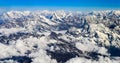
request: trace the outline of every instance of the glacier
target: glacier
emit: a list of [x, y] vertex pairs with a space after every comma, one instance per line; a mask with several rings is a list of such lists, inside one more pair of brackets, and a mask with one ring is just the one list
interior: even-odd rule
[[110, 10], [102, 11], [82, 12], [67, 12], [63, 10], [50, 11], [46, 10], [36, 11], [18, 11], [12, 10], [10, 11], [4, 12], [0, 14], [0, 63], [120, 63], [120, 10]]

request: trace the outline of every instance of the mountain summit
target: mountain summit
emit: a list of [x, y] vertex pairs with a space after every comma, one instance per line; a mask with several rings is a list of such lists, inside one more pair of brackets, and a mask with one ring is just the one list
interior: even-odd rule
[[42, 11], [11, 11], [5, 12], [0, 15], [0, 63], [120, 63], [120, 12], [119, 10], [107, 11], [95, 11], [86, 13], [78, 12], [66, 12], [62, 10], [56, 11], [49, 11], [46, 10]]

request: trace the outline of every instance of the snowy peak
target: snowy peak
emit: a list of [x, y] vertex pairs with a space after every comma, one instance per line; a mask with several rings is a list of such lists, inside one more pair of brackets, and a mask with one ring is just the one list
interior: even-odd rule
[[24, 12], [18, 11], [11, 11], [7, 12], [3, 14], [5, 18], [19, 18], [23, 16], [28, 16], [30, 13], [30, 11], [22, 11]]
[[120, 10], [106, 11], [95, 11], [86, 13], [78, 12], [66, 12], [62, 10], [58, 11], [51, 11], [46, 10], [42, 11], [11, 11], [3, 13], [0, 16], [0, 63], [49, 63], [80, 63], [78, 62], [85, 63], [120, 63], [120, 36]]

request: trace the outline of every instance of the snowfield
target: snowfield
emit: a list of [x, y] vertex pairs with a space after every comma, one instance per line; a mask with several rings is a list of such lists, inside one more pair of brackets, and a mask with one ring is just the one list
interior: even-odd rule
[[100, 11], [86, 12], [88, 13], [78, 12], [64, 12], [63, 10], [55, 11], [49, 11], [46, 10], [42, 11], [10, 11], [0, 14], [0, 63], [120, 63], [120, 10]]

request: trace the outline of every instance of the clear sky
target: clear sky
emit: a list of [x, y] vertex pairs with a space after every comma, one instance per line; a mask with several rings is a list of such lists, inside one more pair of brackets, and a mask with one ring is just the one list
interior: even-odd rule
[[41, 9], [46, 9], [50, 8], [54, 9], [52, 8], [57, 9], [74, 9], [72, 10], [77, 9], [87, 9], [85, 10], [90, 9], [120, 9], [120, 0], [0, 0], [0, 8], [13, 8], [17, 7], [18, 9], [18, 7], [25, 8], [30, 8], [28, 9], [32, 8], [30, 9], [34, 8], [38, 8], [39, 7]]

